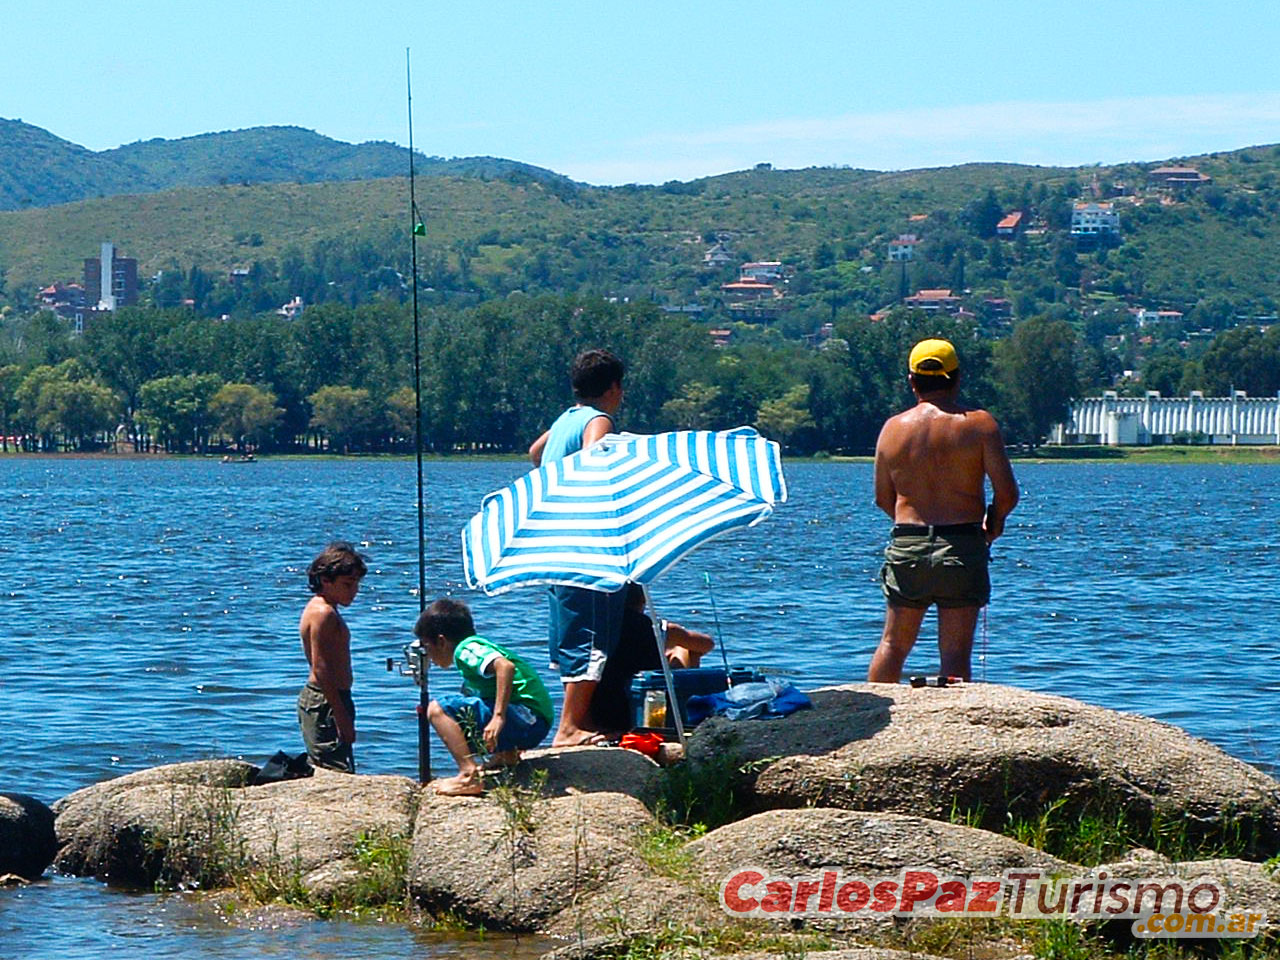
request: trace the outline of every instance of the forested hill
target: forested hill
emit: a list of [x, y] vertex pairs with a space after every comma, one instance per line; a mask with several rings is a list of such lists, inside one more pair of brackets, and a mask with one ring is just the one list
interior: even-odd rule
[[[473, 303], [520, 291], [593, 294], [723, 311], [722, 287], [747, 260], [782, 260], [789, 273], [779, 326], [784, 336], [808, 335], [836, 311], [871, 313], [918, 289], [970, 290], [972, 306], [987, 298], [1007, 298], [1019, 319], [1060, 304], [1075, 311], [1094, 299], [1183, 311], [1195, 327], [1229, 325], [1233, 317], [1271, 314], [1280, 302], [1280, 147], [1262, 146], [1171, 161], [1199, 169], [1212, 182], [1177, 194], [1152, 189], [1148, 175], [1165, 161], [1073, 168], [986, 164], [894, 172], [833, 168], [749, 171], [658, 186], [593, 187], [513, 169], [492, 178], [440, 176], [418, 182], [418, 204], [428, 229], [419, 251], [422, 280], [439, 295]], [[399, 169], [396, 177], [325, 183], [243, 181], [128, 196], [104, 196], [48, 208], [0, 212], [0, 301], [24, 310], [42, 285], [79, 280], [83, 261], [107, 238], [138, 262], [141, 277], [166, 276], [145, 301], [164, 307], [189, 299], [206, 316], [273, 309], [297, 295], [309, 304], [338, 300], [353, 304], [401, 291], [408, 270], [407, 183]], [[48, 176], [71, 177], [70, 168], [94, 173], [105, 195], [126, 176], [122, 157], [145, 159], [156, 181], [165, 176], [163, 145], [139, 144], [104, 157], [59, 141], [63, 165], [48, 164]], [[1123, 228], [1118, 244], [1078, 250], [1068, 234], [1073, 201], [1114, 201]], [[921, 241], [908, 270], [886, 260], [888, 242], [901, 233], [917, 234]], [[1011, 210], [1021, 210], [1030, 229], [1014, 241], [997, 239], [994, 221]], [[730, 258], [708, 270], [703, 255], [718, 238], [726, 238]], [[248, 270], [252, 283], [233, 288], [226, 277], [232, 269]], [[225, 134], [181, 142], [207, 152]], [[23, 127], [47, 152], [56, 153], [46, 133]], [[312, 139], [305, 131], [278, 128], [257, 133]]]
[[[95, 197], [148, 193], [183, 187], [290, 182], [297, 183], [364, 180], [404, 175], [408, 160], [405, 149], [390, 142], [346, 143], [298, 127], [276, 126], [206, 134], [174, 140], [154, 139], [95, 153], [22, 121], [0, 119], [0, 211], [57, 205]], [[517, 176], [548, 182], [569, 182], [566, 178], [545, 169], [511, 160], [483, 157], [446, 159], [419, 155], [418, 172], [425, 176], [442, 175], [485, 178]]]

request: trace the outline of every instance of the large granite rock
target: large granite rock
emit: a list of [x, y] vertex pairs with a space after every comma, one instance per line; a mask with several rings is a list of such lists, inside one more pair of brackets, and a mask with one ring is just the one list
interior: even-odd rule
[[215, 760], [190, 760], [186, 763], [169, 763], [159, 767], [151, 767], [88, 786], [69, 794], [54, 804], [54, 812], [60, 820], [59, 829], [78, 827], [82, 820], [95, 818], [102, 802], [128, 788], [147, 786], [153, 783], [186, 783], [199, 786], [236, 788], [246, 786], [260, 769], [245, 760], [219, 759]]
[[470, 923], [506, 930], [543, 932], [581, 938], [612, 931], [646, 929], [676, 911], [690, 926], [715, 916], [714, 908], [672, 880], [657, 877], [635, 847], [639, 833], [653, 825], [653, 817], [639, 801], [623, 794], [597, 793], [539, 799], [526, 794], [494, 792], [483, 798], [430, 798], [419, 810], [409, 873], [409, 889], [417, 904], [434, 913], [450, 912]]
[[892, 876], [904, 869], [918, 868], [959, 876], [1001, 876], [1007, 869], [1036, 868], [1059, 874], [1080, 868], [1007, 837], [971, 827], [901, 814], [815, 808], [811, 809], [767, 811], [713, 830], [687, 846], [707, 881], [717, 886], [727, 873], [749, 864], [783, 875], [800, 875], [825, 867], [837, 867], [849, 875]]
[[[1009, 869], [1039, 868], [1049, 874], [1079, 873], [1079, 868], [1006, 837], [978, 829], [906, 815], [830, 809], [771, 810], [716, 829], [688, 846], [705, 884], [716, 890], [734, 873], [750, 868], [774, 878], [812, 878], [831, 868], [848, 880], [879, 881], [898, 877], [906, 870], [929, 870], [939, 877], [999, 878]], [[833, 910], [830, 916], [802, 920], [809, 927], [866, 935], [902, 924], [893, 918], [864, 909], [853, 915]], [[794, 917], [781, 913], [770, 919], [786, 927], [800, 922]]]
[[521, 763], [508, 773], [490, 779], [491, 783], [508, 779], [523, 786], [536, 785], [544, 797], [600, 792], [621, 793], [642, 800], [651, 793], [662, 770], [652, 759], [636, 751], [614, 747], [587, 746], [567, 748], [552, 748], [524, 751]]
[[1112, 881], [1118, 878], [1164, 882], [1172, 879], [1187, 880], [1209, 878], [1215, 881], [1223, 892], [1222, 910], [1264, 913], [1272, 921], [1271, 932], [1280, 921], [1280, 880], [1263, 864], [1231, 858], [1188, 861], [1172, 861], [1148, 850], [1135, 850], [1122, 859], [1091, 868], [1088, 875], [1095, 876], [1105, 873]]
[[1280, 845], [1280, 784], [1255, 768], [1170, 725], [1066, 699], [998, 685], [969, 684], [948, 688], [913, 688], [903, 685], [864, 684], [813, 691], [814, 708], [780, 720], [733, 723], [716, 717], [701, 726], [689, 744], [692, 761], [708, 763], [732, 753], [753, 764], [745, 786], [746, 802], [755, 809], [819, 806], [899, 812], [946, 820], [955, 810], [982, 817], [983, 824], [998, 829], [1010, 813], [1036, 815], [1049, 801], [1062, 801], [1064, 816], [1086, 810], [1122, 810], [1138, 825], [1157, 813], [1185, 820], [1191, 839], [1214, 838], [1238, 827], [1252, 840], [1250, 856], [1267, 857]]
[[279, 876], [297, 877], [306, 889], [321, 896], [331, 895], [356, 876], [353, 859], [359, 836], [409, 838], [421, 788], [407, 777], [351, 776], [318, 769], [312, 778], [252, 787], [233, 786], [218, 776], [219, 766], [207, 767], [203, 775], [189, 763], [140, 772], [79, 791], [59, 802], [57, 826], [61, 848], [56, 862], [61, 870], [126, 884], [151, 885], [158, 880], [183, 886], [215, 885], [236, 872], [268, 870]]
[[17, 793], [0, 793], [0, 876], [13, 875], [28, 880], [39, 878], [53, 861], [57, 848], [54, 813], [44, 803], [28, 795]]

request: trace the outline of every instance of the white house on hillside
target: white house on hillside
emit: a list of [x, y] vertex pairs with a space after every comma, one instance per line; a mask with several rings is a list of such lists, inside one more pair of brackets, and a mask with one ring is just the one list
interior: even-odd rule
[[1111, 203], [1080, 202], [1073, 205], [1070, 233], [1074, 237], [1096, 237], [1104, 235], [1117, 235], [1121, 232], [1119, 215]]

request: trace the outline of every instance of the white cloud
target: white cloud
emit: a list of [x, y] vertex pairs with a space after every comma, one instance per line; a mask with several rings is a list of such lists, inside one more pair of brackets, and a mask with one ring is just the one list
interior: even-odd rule
[[1066, 165], [1157, 159], [1280, 141], [1280, 91], [1245, 94], [1120, 98], [1087, 102], [1010, 102], [844, 115], [826, 118], [787, 118], [686, 133], [653, 134], [618, 144], [619, 156], [566, 162], [562, 172], [594, 183], [659, 182], [669, 179], [689, 179], [770, 161], [777, 167], [840, 165], [877, 169], [908, 169], [976, 161]]

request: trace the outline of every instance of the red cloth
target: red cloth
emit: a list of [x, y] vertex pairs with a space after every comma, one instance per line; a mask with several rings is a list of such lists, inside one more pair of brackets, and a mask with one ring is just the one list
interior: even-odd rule
[[633, 732], [623, 735], [619, 743], [622, 748], [635, 750], [649, 757], [656, 756], [665, 739], [660, 734], [651, 732]]

